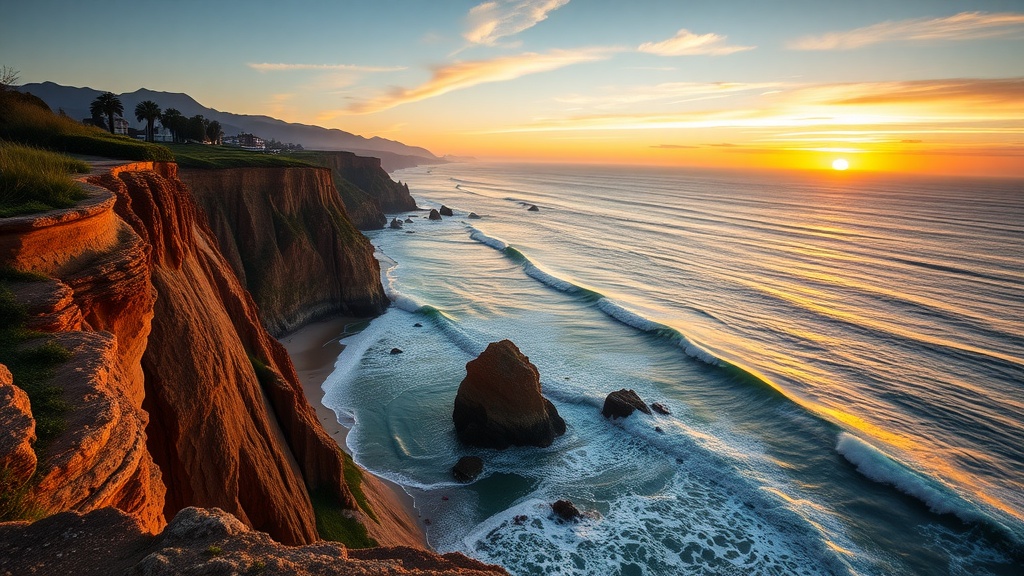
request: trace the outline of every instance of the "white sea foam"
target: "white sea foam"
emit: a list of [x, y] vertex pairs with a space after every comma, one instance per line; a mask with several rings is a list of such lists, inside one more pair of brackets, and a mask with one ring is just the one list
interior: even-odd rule
[[837, 441], [836, 450], [855, 466], [859, 472], [874, 481], [891, 485], [900, 491], [925, 503], [931, 511], [940, 514], [952, 514], [967, 522], [979, 522], [990, 520], [972, 505], [936, 480], [919, 475], [876, 447], [844, 431]]
[[579, 287], [567, 281], [561, 279], [545, 271], [531, 262], [527, 262], [524, 266], [524, 270], [526, 274], [550, 287], [562, 292], [573, 293], [580, 291]]
[[470, 237], [475, 240], [493, 248], [499, 251], [504, 251], [508, 246], [508, 244], [500, 239], [489, 236], [475, 227], [469, 226], [470, 233]]
[[649, 319], [605, 297], [598, 300], [597, 307], [613, 318], [629, 326], [645, 332], [663, 332], [675, 341], [684, 352], [689, 356], [713, 366], [724, 366], [723, 361], [693, 343], [675, 329]]

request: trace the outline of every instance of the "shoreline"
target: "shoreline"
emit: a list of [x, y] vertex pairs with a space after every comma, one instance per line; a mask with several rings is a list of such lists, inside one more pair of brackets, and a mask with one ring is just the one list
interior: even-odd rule
[[[307, 401], [314, 409], [318, 420], [324, 429], [346, 454], [351, 454], [346, 444], [346, 439], [350, 429], [339, 422], [335, 412], [323, 404], [324, 392], [322, 387], [328, 376], [333, 372], [338, 356], [345, 347], [338, 340], [353, 333], [346, 331], [346, 327], [369, 319], [344, 316], [336, 316], [312, 322], [280, 338], [279, 342], [286, 348], [300, 380]], [[377, 495], [382, 504], [398, 506], [413, 521], [420, 548], [431, 550], [426, 538], [425, 530], [412, 497], [401, 485], [373, 474], [364, 468], [360, 467], [363, 472], [377, 482], [381, 489]], [[364, 482], [365, 491], [374, 492], [372, 484]]]

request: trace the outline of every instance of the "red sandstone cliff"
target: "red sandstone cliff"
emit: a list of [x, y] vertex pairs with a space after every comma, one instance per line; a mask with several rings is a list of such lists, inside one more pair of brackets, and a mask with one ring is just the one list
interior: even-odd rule
[[373, 255], [373, 246], [351, 224], [332, 182], [331, 170], [314, 168], [241, 168], [237, 169], [182, 169], [180, 176], [200, 206], [224, 256], [237, 276], [256, 302], [263, 325], [274, 335], [286, 333], [316, 318], [334, 314], [373, 316], [383, 311], [388, 302], [380, 282], [378, 264]]
[[383, 227], [387, 221], [384, 213], [409, 211], [418, 209], [406, 185], [394, 182], [381, 166], [381, 162], [378, 158], [358, 156], [349, 152], [316, 152], [308, 154], [309, 160], [331, 169], [338, 192], [353, 223], [361, 230], [378, 229]]

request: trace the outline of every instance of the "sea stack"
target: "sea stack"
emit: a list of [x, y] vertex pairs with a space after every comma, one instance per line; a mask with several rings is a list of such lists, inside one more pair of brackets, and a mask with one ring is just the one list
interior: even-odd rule
[[440, 215], [445, 216], [452, 216], [454, 215], [452, 209], [446, 206], [447, 205], [442, 205], [440, 209], [439, 210]]
[[431, 220], [441, 220], [442, 218], [440, 214], [437, 209], [431, 209], [429, 213], [428, 218]]
[[542, 396], [538, 370], [509, 339], [487, 345], [486, 351], [466, 365], [467, 375], [460, 385], [454, 404], [453, 419], [458, 437], [463, 443], [474, 446], [502, 449], [512, 446], [547, 446], [566, 429], [564, 421], [550, 402]]

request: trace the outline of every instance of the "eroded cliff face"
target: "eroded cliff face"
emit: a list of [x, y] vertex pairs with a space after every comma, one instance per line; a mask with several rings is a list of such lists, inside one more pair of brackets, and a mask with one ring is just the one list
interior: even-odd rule
[[337, 190], [353, 223], [361, 230], [366, 230], [383, 228], [387, 221], [384, 213], [403, 212], [418, 209], [410, 193], [407, 185], [394, 182], [381, 166], [381, 162], [378, 158], [358, 156], [351, 152], [337, 152], [318, 152], [311, 155], [311, 160], [332, 170]]
[[[107, 190], [87, 186], [89, 197], [74, 209], [0, 220], [0, 265], [50, 278], [9, 284], [13, 297], [27, 312], [26, 328], [53, 334], [50, 338], [70, 353], [70, 359], [60, 365], [54, 378], [68, 411], [61, 416], [66, 428], [45, 447], [39, 447], [37, 460], [31, 463], [24, 448], [35, 444], [34, 416], [17, 379], [12, 378], [4, 387], [5, 407], [1, 425], [6, 429], [6, 446], [21, 436], [16, 449], [19, 481], [34, 478], [25, 497], [40, 514], [72, 510], [84, 512], [110, 506], [132, 514], [151, 532], [164, 526], [164, 487], [159, 470], [146, 449], [147, 414], [141, 409], [146, 387], [140, 363], [150, 331], [155, 295], [148, 270], [149, 246], [114, 213], [115, 197]], [[24, 345], [37, 347], [44, 339]]]
[[379, 482], [366, 474], [361, 488], [376, 517], [365, 515], [344, 480], [347, 463], [336, 443], [324, 431], [306, 400], [286, 350], [263, 328], [257, 307], [218, 248], [218, 242], [171, 163], [139, 163], [115, 167], [90, 178], [91, 197], [76, 208], [38, 216], [0, 220], [0, 264], [47, 278], [12, 284], [14, 297], [28, 312], [27, 327], [47, 332], [71, 354], [52, 379], [72, 408], [66, 415], [67, 429], [35, 457], [35, 424], [30, 401], [0, 364], [0, 467], [19, 481], [31, 477], [29, 498], [44, 516], [64, 511], [87, 512], [115, 508], [128, 514], [143, 532], [156, 533], [179, 511], [190, 506], [225, 509], [245, 525], [287, 544], [308, 544], [317, 540], [316, 517], [309, 494], [325, 495], [382, 545], [422, 544], [415, 521], [386, 497]]
[[314, 168], [242, 168], [209, 170], [192, 169], [179, 171], [181, 180], [186, 183], [213, 232], [220, 250], [236, 275], [255, 300], [263, 324], [274, 336], [286, 333], [316, 318], [339, 314], [364, 317], [377, 315], [387, 306], [372, 245], [352, 226], [332, 182], [330, 170]]

